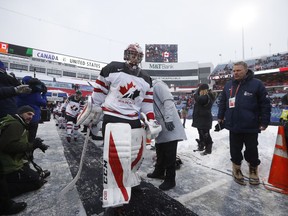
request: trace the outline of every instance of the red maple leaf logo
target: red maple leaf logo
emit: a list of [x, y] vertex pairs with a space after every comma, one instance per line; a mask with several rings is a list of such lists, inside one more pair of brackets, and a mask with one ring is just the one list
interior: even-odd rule
[[128, 85], [127, 83], [127, 87], [125, 86], [121, 87], [123, 86], [120, 86], [120, 92], [123, 94], [121, 95], [125, 95], [129, 90], [130, 89], [133, 87], [135, 87], [133, 83], [131, 81]]

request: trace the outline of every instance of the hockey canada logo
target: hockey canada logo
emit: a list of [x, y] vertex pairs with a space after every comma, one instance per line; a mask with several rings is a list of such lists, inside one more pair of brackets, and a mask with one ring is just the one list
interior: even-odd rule
[[134, 99], [140, 95], [140, 91], [136, 89], [135, 84], [134, 86], [133, 82], [128, 83], [126, 86], [121, 86], [119, 92], [120, 90], [120, 93], [124, 96], [121, 98], [129, 98], [134, 100]]

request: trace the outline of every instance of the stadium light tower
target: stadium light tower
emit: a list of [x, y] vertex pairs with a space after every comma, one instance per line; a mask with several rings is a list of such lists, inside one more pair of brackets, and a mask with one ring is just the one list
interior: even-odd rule
[[220, 64], [222, 64], [222, 54], [221, 53], [219, 54], [220, 60]]
[[269, 43], [269, 55], [271, 55], [271, 43]]
[[245, 42], [244, 27], [247, 27], [251, 23], [252, 23], [257, 13], [257, 9], [256, 5], [252, 5], [255, 3], [251, 2], [246, 2], [246, 4], [240, 5], [235, 8], [236, 9], [231, 11], [231, 16], [230, 20], [231, 26], [236, 27], [238, 30], [240, 25], [241, 26], [242, 52], [242, 59], [244, 62], [245, 58]]

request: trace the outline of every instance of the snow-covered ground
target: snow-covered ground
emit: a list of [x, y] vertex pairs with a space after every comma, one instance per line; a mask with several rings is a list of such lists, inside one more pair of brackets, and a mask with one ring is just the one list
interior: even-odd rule
[[[199, 137], [196, 129], [191, 127], [191, 120], [187, 120], [185, 129], [188, 139], [179, 143], [178, 148], [178, 154], [183, 162], [182, 166], [177, 172], [176, 183], [176, 187], [164, 193], [178, 201], [195, 213], [202, 216], [211, 215], [215, 216], [219, 215], [273, 215], [282, 216], [287, 215], [288, 209], [288, 196], [265, 189], [264, 185], [254, 186], [249, 185], [241, 186], [234, 182], [230, 175], [232, 167], [230, 160], [228, 130], [223, 130], [219, 132], [214, 132], [214, 126], [211, 130], [211, 135], [214, 141], [212, 154], [203, 156], [198, 152], [192, 152], [197, 146], [195, 139]], [[28, 205], [27, 209], [19, 215], [46, 215], [65, 215], [69, 216], [74, 215], [87, 215], [79, 195], [79, 191], [75, 188], [67, 193], [64, 197], [59, 197], [59, 192], [73, 179], [63, 151], [63, 140], [61, 141], [53, 119], [40, 125], [38, 134], [50, 147], [44, 155], [40, 151], [35, 154], [36, 162], [44, 169], [48, 169], [52, 172], [47, 183], [38, 191], [26, 194], [17, 198], [17, 200], [26, 201]], [[267, 182], [274, 150], [278, 128], [277, 126], [269, 126], [266, 130], [259, 135], [259, 152], [261, 163], [259, 167], [259, 174], [262, 181]], [[145, 175], [153, 170], [155, 151], [150, 150], [150, 146], [147, 146], [146, 156], [139, 172], [143, 180], [151, 183], [157, 187], [161, 184], [161, 180], [150, 180]], [[243, 162], [243, 171], [244, 175], [248, 175], [248, 167], [246, 162]], [[101, 141], [92, 141], [96, 144], [95, 148], [101, 147]], [[80, 141], [77, 143], [70, 144], [82, 146], [84, 142]], [[92, 193], [90, 199], [100, 199], [100, 197], [93, 197]], [[170, 215], [174, 215], [172, 211]]]

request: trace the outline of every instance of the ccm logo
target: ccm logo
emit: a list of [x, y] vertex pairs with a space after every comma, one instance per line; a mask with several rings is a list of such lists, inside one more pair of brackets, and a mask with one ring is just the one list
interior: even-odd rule
[[104, 161], [103, 168], [103, 182], [104, 184], [108, 184], [108, 176], [107, 178], [108, 172], [108, 163], [105, 159]]

